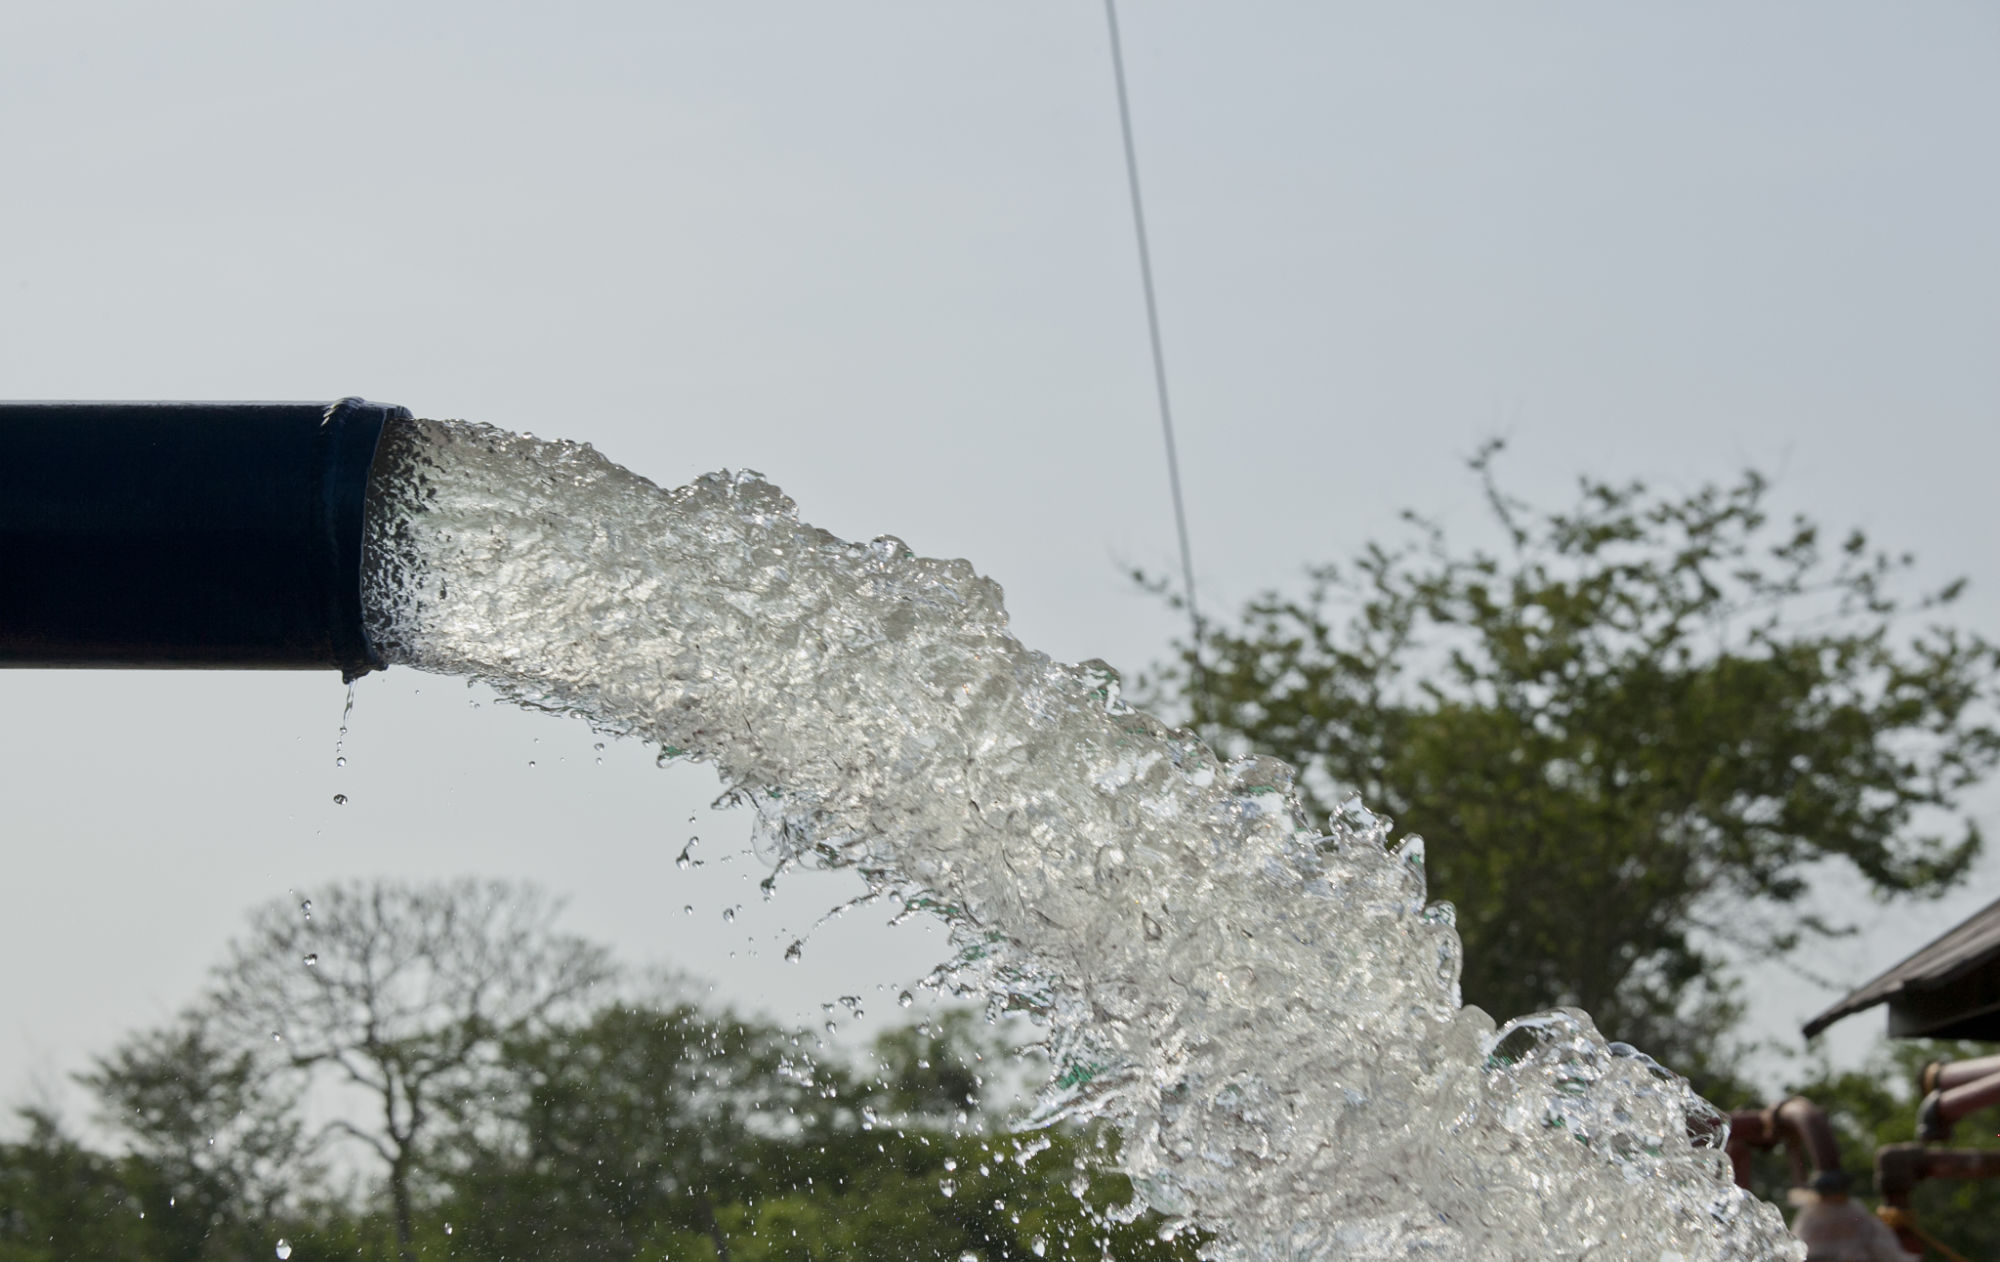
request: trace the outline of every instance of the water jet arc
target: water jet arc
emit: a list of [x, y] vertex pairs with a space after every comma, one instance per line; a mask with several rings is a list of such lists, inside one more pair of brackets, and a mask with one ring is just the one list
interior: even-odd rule
[[349, 679], [384, 665], [364, 630], [361, 594], [363, 512], [371, 466], [385, 422], [412, 416], [400, 407], [349, 398], [325, 402], [0, 402], [0, 667], [339, 669]]

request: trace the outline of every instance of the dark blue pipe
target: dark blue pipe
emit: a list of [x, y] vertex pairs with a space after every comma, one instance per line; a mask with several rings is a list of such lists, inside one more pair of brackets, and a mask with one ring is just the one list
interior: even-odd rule
[[363, 511], [372, 461], [385, 423], [411, 416], [401, 408], [350, 398], [331, 403], [0, 403], [0, 667], [336, 668], [349, 679], [383, 665], [367, 640], [361, 605]]

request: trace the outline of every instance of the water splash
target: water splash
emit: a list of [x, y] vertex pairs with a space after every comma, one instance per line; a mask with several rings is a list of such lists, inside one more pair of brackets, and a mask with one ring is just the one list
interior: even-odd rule
[[1125, 705], [1108, 666], [1058, 664], [1009, 636], [999, 588], [962, 561], [923, 559], [894, 537], [852, 544], [800, 522], [792, 502], [755, 474], [718, 474], [666, 491], [580, 446], [447, 421], [400, 425], [385, 438], [367, 523], [369, 632], [390, 661], [485, 680], [506, 697], [714, 763], [779, 861], [855, 866], [874, 888], [945, 919], [958, 954], [932, 980], [1045, 1018], [1056, 1068], [1039, 1117], [1109, 1117], [1127, 1136], [1120, 1158], [1148, 1205], [1217, 1232], [1216, 1253], [1233, 1259], [1800, 1258], [1776, 1211], [1730, 1184], [1722, 1116], [1649, 1058], [1604, 1040], [1581, 1011], [1549, 1012], [1500, 1025], [1458, 1000], [1459, 945], [1448, 905], [1426, 903], [1420, 842], [1388, 846], [1389, 823], [1352, 802], [1324, 836], [1307, 824], [1285, 763], [1263, 757], [1225, 763], [1197, 740]]

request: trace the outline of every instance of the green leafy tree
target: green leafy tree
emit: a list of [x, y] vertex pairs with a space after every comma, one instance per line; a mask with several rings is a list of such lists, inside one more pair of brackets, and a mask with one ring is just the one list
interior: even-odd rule
[[70, 1262], [85, 1258], [101, 1262], [152, 1262], [157, 1256], [155, 1235], [126, 1176], [128, 1170], [117, 1160], [91, 1151], [63, 1132], [52, 1113], [26, 1108], [19, 1112], [29, 1131], [19, 1143], [0, 1143], [0, 1262]]
[[1472, 461], [1503, 545], [1496, 550], [1453, 544], [1441, 526], [1406, 514], [1413, 536], [1402, 546], [1369, 545], [1351, 563], [1315, 569], [1303, 595], [1267, 594], [1151, 680], [1149, 701], [1177, 703], [1219, 748], [1281, 756], [1297, 765], [1314, 808], [1328, 813], [1352, 792], [1425, 839], [1431, 894], [1454, 903], [1465, 948], [1464, 997], [1503, 1016], [1563, 1004], [1585, 1007], [1605, 1030], [1701, 1074], [1735, 1017], [1723, 955], [1784, 956], [1809, 935], [1839, 931], [1803, 908], [1813, 865], [1844, 860], [1880, 895], [1936, 895], [1960, 879], [1980, 848], [1980, 834], [1959, 803], [2000, 757], [1991, 706], [2000, 656], [1988, 641], [1938, 621], [1963, 584], [1904, 599], [1897, 591], [1912, 562], [1874, 549], [1858, 531], [1831, 545], [1811, 520], [1770, 521], [1762, 477], [1677, 495], [1586, 479], [1573, 509], [1538, 509], [1503, 491], [1493, 476], [1494, 444]]
[[308, 1162], [296, 1094], [261, 1070], [251, 1051], [225, 1046], [201, 1015], [191, 1014], [170, 1026], [131, 1037], [79, 1078], [100, 1100], [102, 1121], [125, 1139], [134, 1158], [127, 1176], [153, 1228], [161, 1262], [198, 1262], [205, 1259], [262, 1258], [272, 1251], [272, 1225], [284, 1222], [297, 1190], [317, 1173]]
[[250, 933], [234, 942], [203, 1010], [233, 1047], [258, 1049], [268, 1074], [291, 1078], [299, 1091], [324, 1083], [361, 1107], [332, 1121], [320, 1136], [345, 1135], [381, 1160], [399, 1255], [407, 1262], [416, 1257], [418, 1196], [443, 1172], [433, 1161], [433, 1136], [478, 1118], [492, 1089], [502, 1049], [580, 1005], [612, 972], [604, 949], [553, 928], [559, 904], [532, 886], [466, 880], [435, 884], [353, 883], [322, 890], [311, 903], [272, 902], [253, 913]]
[[915, 1025], [884, 1031], [875, 1042], [873, 1059], [877, 1070], [876, 1085], [882, 1104], [896, 1116], [948, 1121], [981, 1110], [987, 1091], [980, 1064], [1002, 1052], [992, 1035], [981, 1036], [973, 1011], [954, 1008]]
[[770, 1025], [678, 1005], [608, 1007], [585, 1023], [510, 1042], [506, 1055], [515, 1086], [503, 1095], [506, 1123], [467, 1134], [448, 1212], [456, 1225], [451, 1246], [460, 1256], [624, 1261], [643, 1257], [751, 1262], [824, 1260], [1101, 1258], [1189, 1259], [1193, 1240], [1162, 1241], [1154, 1217], [1116, 1223], [1101, 1211], [1129, 1199], [1129, 1185], [1110, 1174], [1096, 1140], [1063, 1131], [1021, 1138], [1006, 1133], [978, 1108], [977, 1041], [965, 1016], [948, 1016], [927, 1030], [889, 1032], [867, 1073], [813, 1054], [814, 1040]]
[[546, 1259], [631, 1259], [658, 1247], [731, 1257], [723, 1210], [781, 1182], [803, 1180], [798, 1153], [826, 1142], [842, 1078], [815, 1065], [782, 1030], [680, 1005], [662, 1008], [617, 1005], [603, 1009], [586, 1023], [524, 1034], [506, 1043], [499, 1126], [479, 1126], [460, 1138], [464, 1158], [453, 1183], [464, 1210], [463, 1245], [479, 1256], [533, 1256]]

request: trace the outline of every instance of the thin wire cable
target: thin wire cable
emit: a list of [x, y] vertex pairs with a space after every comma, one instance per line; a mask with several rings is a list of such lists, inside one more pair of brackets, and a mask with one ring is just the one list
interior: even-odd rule
[[1141, 275], [1156, 390], [1183, 575], [1184, 593], [1193, 633], [1193, 684], [1197, 699], [1206, 693], [1206, 681], [1199, 656], [1205, 628], [1197, 606], [1191, 547], [1177, 453], [1155, 286], [1153, 274], [1115, 0], [1105, 0], [1111, 55]]

